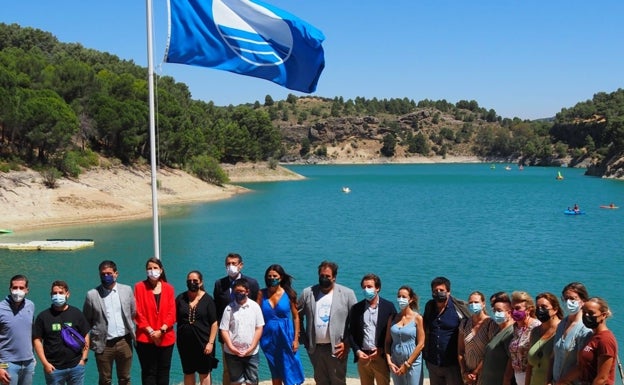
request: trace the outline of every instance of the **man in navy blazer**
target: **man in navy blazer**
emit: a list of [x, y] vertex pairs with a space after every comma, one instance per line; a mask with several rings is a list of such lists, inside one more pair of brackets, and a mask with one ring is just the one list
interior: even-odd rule
[[319, 283], [303, 290], [298, 300], [298, 307], [300, 314], [300, 343], [306, 347], [314, 372], [315, 385], [346, 385], [347, 360], [349, 346], [348, 325], [348, 319], [349, 309], [357, 302], [354, 291], [335, 282], [338, 270], [338, 264], [324, 260], [318, 267]]
[[351, 348], [354, 353], [354, 360], [357, 364], [361, 385], [374, 385], [376, 380], [377, 385], [390, 385], [390, 374], [384, 349], [386, 332], [389, 319], [393, 318], [397, 313], [393, 303], [379, 296], [382, 281], [376, 274], [367, 274], [360, 280], [364, 299], [352, 306], [349, 316], [349, 330]]

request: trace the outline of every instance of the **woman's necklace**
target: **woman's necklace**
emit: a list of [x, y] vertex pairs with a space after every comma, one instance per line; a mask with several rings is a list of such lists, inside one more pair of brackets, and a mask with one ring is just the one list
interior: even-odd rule
[[189, 303], [189, 324], [194, 324], [196, 320], [196, 312], [197, 306], [199, 301], [203, 295], [204, 294], [197, 294], [195, 298]]

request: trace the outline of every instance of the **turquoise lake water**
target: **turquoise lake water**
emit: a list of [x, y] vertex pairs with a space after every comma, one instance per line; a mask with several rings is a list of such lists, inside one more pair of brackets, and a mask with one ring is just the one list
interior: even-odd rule
[[[606, 210], [598, 207], [612, 202], [624, 207], [624, 182], [583, 176], [584, 170], [528, 167], [521, 172], [514, 166], [507, 172], [502, 164], [491, 170], [489, 164], [293, 166], [288, 168], [307, 177], [301, 181], [245, 184], [254, 191], [225, 201], [177, 207], [161, 220], [162, 258], [170, 282], [181, 292], [184, 287], [186, 273], [194, 268], [202, 271], [209, 293], [215, 279], [225, 275], [223, 263], [227, 252], [238, 252], [244, 257], [246, 273], [261, 281], [265, 268], [272, 263], [281, 263], [294, 278], [297, 291], [317, 282], [316, 268], [321, 260], [328, 259], [339, 263], [338, 282], [353, 288], [360, 300], [359, 282], [364, 273], [373, 272], [382, 278], [382, 296], [393, 300], [399, 285], [410, 284], [421, 297], [420, 306], [429, 298], [431, 279], [442, 274], [452, 281], [451, 294], [464, 299], [475, 289], [488, 295], [496, 291], [526, 290], [533, 296], [546, 290], [559, 295], [562, 287], [572, 281], [584, 281], [592, 295], [602, 296], [610, 303], [614, 316], [608, 323], [620, 341], [624, 341], [624, 235], [622, 228], [624, 209]], [[0, 236], [0, 241], [6, 242], [52, 238], [92, 238], [96, 243], [94, 248], [71, 252], [11, 252], [0, 249], [0, 282], [6, 282], [13, 274], [26, 273], [31, 281], [30, 297], [40, 311], [49, 305], [49, 284], [56, 279], [66, 279], [71, 289], [70, 303], [81, 308], [87, 290], [98, 284], [97, 266], [102, 259], [115, 259], [120, 271], [119, 281], [131, 285], [144, 278], [144, 261], [153, 254], [151, 219], [131, 222], [48, 229]], [[182, 376], [176, 350], [171, 375], [172, 383], [181, 383]], [[576, 202], [586, 215], [566, 216], [562, 211]], [[89, 364], [87, 383], [96, 383], [97, 373], [93, 359]], [[269, 380], [268, 368], [262, 356], [261, 377]], [[138, 359], [133, 369], [134, 383], [140, 383]], [[302, 357], [308, 377], [312, 373], [307, 356], [304, 351]], [[42, 368], [38, 365], [35, 382], [43, 383]], [[214, 374], [215, 382], [221, 382], [220, 366]], [[558, 170], [566, 178], [560, 182], [555, 179]], [[340, 189], [348, 185], [352, 192], [346, 195]], [[350, 363], [349, 375], [356, 376], [355, 367]]]

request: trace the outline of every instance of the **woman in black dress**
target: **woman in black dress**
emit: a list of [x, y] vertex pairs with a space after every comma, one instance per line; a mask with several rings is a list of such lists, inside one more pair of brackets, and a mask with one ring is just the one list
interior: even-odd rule
[[177, 329], [177, 346], [184, 375], [184, 385], [196, 385], [195, 373], [199, 373], [200, 385], [211, 385], [211, 379], [210, 373], [217, 365], [218, 361], [215, 357], [214, 345], [218, 330], [216, 308], [212, 297], [204, 291], [202, 274], [198, 271], [191, 271], [187, 276], [187, 290], [176, 297]]

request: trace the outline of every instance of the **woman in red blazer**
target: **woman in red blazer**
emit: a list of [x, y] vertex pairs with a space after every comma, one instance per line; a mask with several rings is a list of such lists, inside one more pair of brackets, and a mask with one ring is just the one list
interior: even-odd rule
[[173, 286], [167, 282], [162, 263], [159, 259], [153, 257], [147, 260], [146, 267], [147, 279], [136, 283], [134, 290], [136, 305], [135, 321], [136, 325], [137, 354], [141, 365], [142, 385], [169, 385], [169, 375], [173, 350], [175, 342], [175, 335], [173, 326], [176, 321], [175, 294]]

